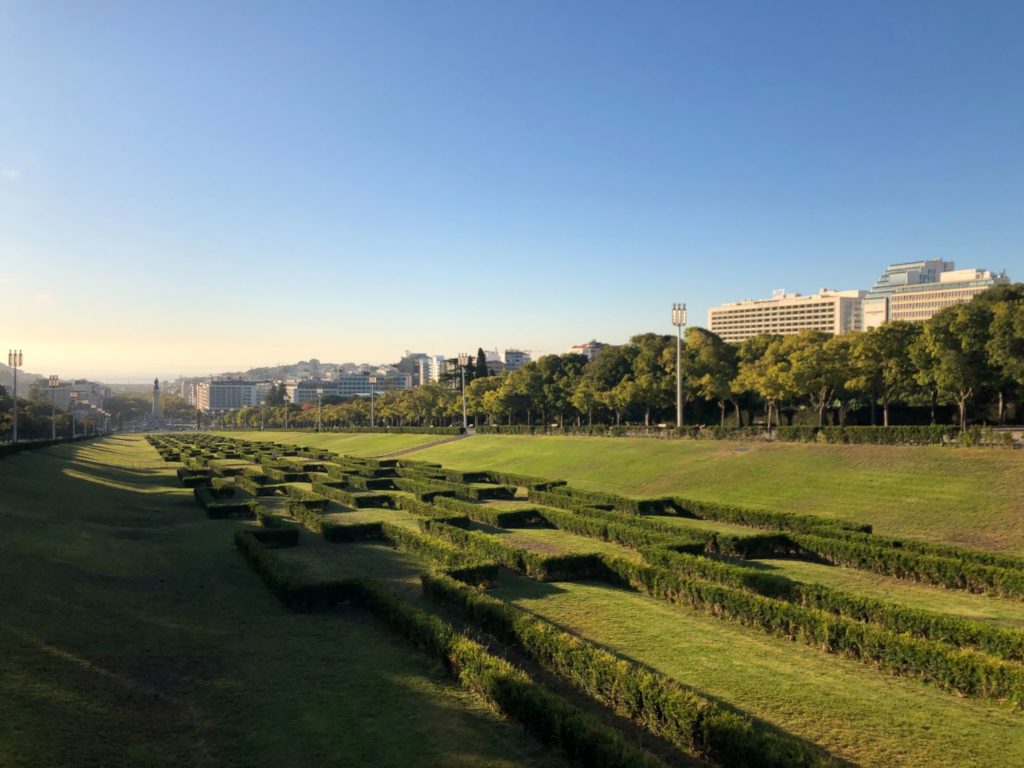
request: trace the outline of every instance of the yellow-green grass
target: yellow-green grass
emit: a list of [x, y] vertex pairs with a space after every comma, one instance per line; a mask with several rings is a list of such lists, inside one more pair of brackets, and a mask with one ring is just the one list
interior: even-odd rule
[[425, 568], [424, 562], [413, 555], [401, 552], [383, 543], [329, 543], [311, 535], [304, 535], [301, 546], [279, 550], [275, 554], [312, 580], [334, 580], [354, 577], [375, 579], [407, 598], [419, 599], [422, 594], [419, 575]]
[[536, 766], [561, 764], [448, 678], [444, 670], [359, 610], [336, 615], [299, 615], [286, 612], [232, 547], [232, 535], [243, 523], [207, 519], [171, 469], [140, 437], [126, 436], [26, 453], [0, 460], [0, 606], [0, 766], [152, 766], [413, 765]]
[[344, 524], [358, 524], [380, 522], [388, 522], [409, 530], [419, 531], [419, 527], [417, 522], [419, 518], [406, 510], [382, 508], [361, 508], [352, 510], [338, 511], [339, 506], [333, 502], [328, 505], [327, 512], [324, 516], [323, 520]]
[[853, 593], [938, 613], [958, 615], [968, 618], [987, 621], [1003, 627], [1024, 629], [1024, 602], [979, 594], [974, 594], [906, 580], [896, 579], [861, 570], [788, 559], [768, 559], [749, 561], [729, 560], [735, 564], [757, 568], [805, 582], [821, 584]]
[[480, 523], [471, 523], [471, 529], [499, 536], [503, 544], [544, 555], [583, 554], [601, 554], [628, 559], [639, 562], [643, 559], [637, 551], [617, 544], [583, 536], [556, 529], [539, 528], [504, 529]]
[[736, 524], [711, 520], [698, 519], [668, 515], [651, 515], [643, 517], [684, 530], [690, 530], [702, 532], [709, 532], [747, 536], [766, 533], [766, 530]]
[[936, 446], [838, 446], [786, 443], [480, 435], [415, 452], [410, 457], [438, 462], [457, 469], [495, 469], [565, 480], [579, 487], [642, 496], [673, 494], [698, 499], [872, 523], [878, 533], [908, 536], [990, 550], [1024, 553], [1024, 451], [1001, 449], [960, 449]]
[[518, 604], [566, 628], [694, 687], [704, 694], [745, 711], [788, 732], [814, 742], [857, 765], [959, 768], [1024, 765], [1024, 715], [997, 703], [955, 697], [917, 680], [889, 676], [856, 661], [829, 655], [798, 643], [772, 637], [754, 629], [621, 589], [590, 583], [543, 584], [513, 575], [491, 594]]
[[372, 457], [438, 442], [445, 439], [445, 436], [422, 434], [348, 433], [276, 431], [239, 431], [215, 433], [221, 436], [244, 440], [278, 442], [299, 446], [332, 451], [345, 455]]

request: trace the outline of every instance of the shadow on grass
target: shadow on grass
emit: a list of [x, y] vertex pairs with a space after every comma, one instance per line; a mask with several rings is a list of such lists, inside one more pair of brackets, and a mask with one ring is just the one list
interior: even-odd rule
[[[557, 626], [568, 634], [582, 638], [613, 655], [628, 661], [661, 677], [669, 677], [683, 687], [714, 703], [722, 709], [749, 719], [760, 729], [800, 743], [822, 757], [830, 759], [833, 765], [853, 768], [856, 764], [838, 757], [811, 741], [803, 738], [755, 716], [715, 696], [675, 678], [668, 676], [646, 663], [619, 650], [593, 640], [566, 627], [551, 618], [535, 613], [525, 606], [520, 607], [541, 619]], [[499, 576], [499, 588], [496, 597], [509, 602], [519, 599], [538, 600], [567, 591], [556, 583], [535, 581], [503, 568]], [[599, 582], [578, 582], [592, 588], [614, 594], [624, 592], [639, 594], [630, 590]]]

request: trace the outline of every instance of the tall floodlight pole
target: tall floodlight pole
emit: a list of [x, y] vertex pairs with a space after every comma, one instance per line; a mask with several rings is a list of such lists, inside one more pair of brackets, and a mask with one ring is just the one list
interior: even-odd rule
[[318, 410], [317, 427], [317, 433], [321, 432], [322, 424], [322, 403], [323, 387], [317, 387], [316, 391], [317, 393]]
[[681, 360], [682, 344], [682, 333], [687, 321], [686, 308], [685, 303], [677, 303], [672, 305], [672, 322], [677, 328], [676, 400], [676, 423], [678, 428], [684, 427], [682, 390]]
[[55, 375], [50, 375], [48, 384], [51, 391], [51, 439], [55, 441], [56, 439], [56, 427], [55, 412], [56, 390], [59, 385], [59, 377]]
[[72, 438], [76, 438], [76, 420], [77, 402], [79, 395], [78, 391], [73, 390], [69, 392], [69, 409], [71, 417]]
[[468, 427], [465, 382], [465, 370], [468, 363], [469, 357], [467, 353], [461, 353], [457, 356], [460, 368], [461, 376], [462, 404], [462, 410], [463, 432], [467, 431]]
[[12, 434], [12, 442], [18, 443], [18, 411], [17, 388], [17, 370], [23, 363], [23, 356], [21, 350], [9, 350], [8, 361], [8, 366], [13, 369], [13, 411]]
[[378, 380], [377, 376], [371, 376], [367, 379], [370, 386], [370, 425], [373, 429], [375, 425], [374, 402], [374, 387]]

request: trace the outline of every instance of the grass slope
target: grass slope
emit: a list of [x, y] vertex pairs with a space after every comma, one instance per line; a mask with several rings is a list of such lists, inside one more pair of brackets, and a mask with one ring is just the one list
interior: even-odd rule
[[1021, 736], [1022, 716], [985, 701], [955, 698], [916, 680], [886, 676], [858, 662], [830, 656], [797, 643], [765, 635], [760, 631], [613, 587], [584, 583], [541, 584], [518, 576], [503, 577], [503, 585], [491, 592], [628, 657], [691, 685], [703, 693], [822, 746], [857, 765], [889, 768], [893, 766], [957, 768], [1024, 765], [1024, 740]]
[[[298, 615], [286, 613], [233, 549], [230, 536], [240, 523], [206, 520], [186, 489], [174, 488], [173, 472], [140, 437], [117, 437], [96, 443], [29, 452], [0, 461], [0, 606], [0, 766], [283, 766], [320, 765], [545, 766], [562, 764], [447, 678], [444, 671], [360, 612], [341, 615]], [[397, 560], [391, 576], [400, 581], [409, 574]]]
[[414, 452], [410, 458], [436, 461], [457, 469], [496, 469], [564, 479], [581, 487], [637, 495], [677, 494], [699, 499], [870, 522], [879, 533], [908, 536], [973, 547], [1024, 554], [1024, 460], [1024, 451], [886, 446], [835, 446], [780, 443], [558, 437], [480, 436]]
[[283, 431], [239, 431], [216, 433], [227, 437], [245, 440], [279, 442], [294, 445], [324, 449], [347, 455], [362, 456], [376, 456], [434, 443], [446, 439], [444, 435], [411, 434], [303, 432]]

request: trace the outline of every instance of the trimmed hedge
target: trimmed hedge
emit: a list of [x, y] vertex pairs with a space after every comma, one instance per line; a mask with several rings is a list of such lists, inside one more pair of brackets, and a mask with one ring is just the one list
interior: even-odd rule
[[219, 519], [231, 517], [239, 517], [248, 518], [254, 516], [255, 502], [250, 499], [233, 501], [234, 488], [228, 488], [218, 491], [208, 486], [198, 486], [193, 488], [194, 497], [197, 502], [206, 512], [208, 517], [212, 519]]
[[449, 512], [461, 513], [473, 520], [506, 529], [546, 526], [546, 522], [537, 509], [504, 510], [485, 504], [469, 502], [458, 499], [443, 497], [436, 497], [433, 501], [433, 505]]
[[961, 647], [972, 646], [998, 657], [1013, 661], [1024, 660], [1024, 631], [1002, 629], [982, 621], [975, 621], [955, 616], [935, 613], [858, 595], [822, 585], [799, 582], [788, 577], [764, 572], [707, 558], [683, 554], [656, 547], [649, 547], [640, 550], [649, 565], [661, 567], [692, 577], [751, 591], [764, 596], [778, 598], [859, 621], [875, 623], [897, 632], [906, 632], [916, 636]]
[[539, 663], [598, 701], [687, 752], [730, 766], [787, 767], [792, 766], [823, 766], [833, 763], [827, 754], [794, 738], [756, 727], [750, 720], [720, 707], [670, 678], [615, 655], [532, 614], [472, 589], [446, 575], [422, 574], [421, 578], [425, 594], [443, 604], [458, 609], [468, 620], [504, 641], [518, 646]]
[[588, 554], [543, 555], [503, 544], [497, 536], [476, 531], [469, 531], [454, 527], [438, 520], [425, 519], [420, 521], [421, 528], [425, 533], [442, 538], [463, 549], [469, 556], [481, 561], [493, 561], [540, 581], [558, 581], [591, 579], [615, 581], [615, 576], [607, 569], [600, 556]]
[[991, 593], [1024, 599], [1024, 571], [965, 561], [961, 558], [944, 557], [871, 544], [866, 542], [793, 533], [790, 537], [805, 550], [828, 562], [871, 571], [885, 575], [937, 584], [948, 588]]
[[507, 716], [521, 723], [536, 737], [545, 743], [556, 745], [573, 761], [597, 768], [655, 768], [664, 764], [643, 750], [628, 743], [617, 731], [582, 712], [564, 699], [549, 692], [508, 662], [492, 655], [480, 644], [457, 633], [453, 627], [436, 616], [419, 609], [375, 583], [359, 579], [323, 582], [303, 582], [251, 534], [236, 533], [236, 546], [284, 604], [292, 610], [325, 610], [343, 602], [350, 602], [370, 612], [430, 656], [443, 661], [464, 686], [481, 694]]
[[314, 492], [352, 508], [365, 508], [369, 507], [396, 508], [395, 498], [392, 494], [375, 492], [355, 492], [350, 490], [343, 484], [339, 482], [329, 482], [325, 483], [313, 482], [312, 487]]
[[796, 639], [829, 652], [864, 660], [896, 674], [915, 676], [961, 694], [1007, 699], [1019, 706], [1024, 705], [1024, 667], [935, 641], [913, 637], [841, 616], [691, 577], [665, 568], [637, 564], [621, 559], [605, 558], [605, 566], [621, 581], [648, 595], [698, 608], [757, 627], [769, 633]]

